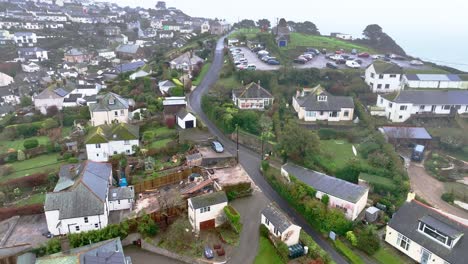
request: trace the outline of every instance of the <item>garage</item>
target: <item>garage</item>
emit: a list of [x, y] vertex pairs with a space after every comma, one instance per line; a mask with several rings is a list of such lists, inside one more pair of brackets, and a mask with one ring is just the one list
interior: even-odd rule
[[194, 126], [194, 121], [192, 120], [188, 120], [190, 121], [185, 121], [185, 127], [186, 129], [191, 128], [195, 127]]
[[189, 112], [184, 108], [179, 110], [176, 116], [177, 116], [177, 123], [180, 128], [185, 129], [195, 128], [196, 126], [196, 118], [193, 114]]
[[205, 230], [215, 228], [215, 219], [210, 219], [212, 220], [203, 221], [205, 222], [200, 222], [200, 230]]

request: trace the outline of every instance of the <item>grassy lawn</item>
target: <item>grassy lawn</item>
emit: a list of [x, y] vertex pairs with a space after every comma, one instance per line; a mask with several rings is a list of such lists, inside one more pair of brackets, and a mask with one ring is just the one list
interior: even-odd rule
[[259, 246], [259, 250], [256, 257], [254, 261], [254, 264], [282, 264], [284, 263], [280, 257], [277, 253], [276, 249], [274, 247], [268, 239], [262, 236], [260, 236]]
[[1, 153], [5, 153], [11, 148], [17, 150], [24, 150], [23, 144], [25, 140], [30, 139], [37, 139], [40, 145], [42, 144], [44, 145], [48, 143], [49, 142], [49, 138], [46, 136], [41, 136], [39, 137], [33, 137], [25, 139], [21, 139], [9, 141], [5, 140], [4, 141], [0, 141], [0, 151]]
[[412, 263], [407, 261], [400, 256], [393, 250], [385, 245], [382, 245], [381, 247], [373, 256], [379, 263], [384, 264], [395, 264]]
[[165, 127], [161, 127], [155, 128], [147, 129], [143, 132], [147, 133], [151, 132], [153, 137], [156, 139], [164, 139], [169, 138], [174, 136], [177, 132], [175, 129], [170, 129], [164, 126]]
[[351, 262], [349, 263], [356, 264], [364, 264], [364, 261], [348, 247], [344, 243], [339, 240], [336, 240], [334, 244], [337, 250]]
[[218, 80], [217, 84], [221, 85], [228, 88], [239, 88], [241, 85], [241, 83], [237, 81], [235, 77], [233, 76], [232, 76], [228, 78], [222, 78]]
[[191, 83], [195, 86], [198, 86], [204, 78], [208, 71], [211, 66], [211, 62], [208, 62], [204, 64], [198, 77]]
[[45, 194], [37, 193], [32, 195], [29, 198], [22, 200], [16, 203], [15, 202], [15, 206], [22, 206], [36, 204], [43, 204], [45, 201]]
[[12, 179], [30, 175], [36, 173], [43, 172], [49, 170], [55, 170], [59, 168], [63, 163], [57, 161], [57, 154], [52, 154], [50, 155], [43, 155], [30, 159], [22, 161], [19, 161], [9, 164], [13, 167], [14, 171], [13, 173], [7, 176], [1, 177], [0, 181], [4, 181]]
[[290, 33], [290, 41], [287, 47], [281, 48], [283, 50], [293, 50], [298, 48], [302, 49], [306, 47], [321, 49], [325, 48], [328, 52], [343, 49], [347, 51], [351, 51], [352, 49], [356, 49], [360, 52], [376, 53], [375, 50], [365, 46], [346, 41], [341, 40], [331, 37], [313, 35], [309, 35], [295, 32]]
[[174, 141], [171, 139], [161, 139], [163, 140], [158, 140], [153, 142], [152, 144], [151, 142], [150, 148], [158, 149], [161, 148], [165, 147], [169, 142]]
[[[326, 162], [327, 166], [332, 169], [339, 169], [345, 167], [347, 163], [351, 158], [355, 157], [352, 148], [352, 144], [347, 142], [343, 140], [320, 140], [320, 148], [324, 153], [323, 157]], [[355, 145], [356, 149], [358, 148], [358, 145]]]
[[431, 66], [427, 65], [426, 65], [424, 66], [423, 66], [419, 69], [413, 69], [415, 68], [410, 69], [408, 68], [404, 69], [404, 72], [407, 74], [449, 74], [449, 72], [445, 70]]
[[364, 173], [360, 173], [359, 178], [362, 179], [371, 184], [376, 184], [385, 186], [388, 188], [396, 188], [396, 186], [394, 182], [391, 179], [379, 176]]
[[260, 29], [256, 28], [241, 28], [243, 29], [239, 29], [232, 33], [229, 37], [231, 39], [239, 38], [241, 35], [245, 35], [246, 36], [248, 40], [253, 39], [256, 37], [257, 33], [261, 32], [260, 31]]

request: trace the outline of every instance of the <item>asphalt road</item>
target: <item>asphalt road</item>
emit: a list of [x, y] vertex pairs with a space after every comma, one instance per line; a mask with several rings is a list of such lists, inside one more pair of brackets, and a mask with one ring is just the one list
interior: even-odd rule
[[[328, 242], [303, 219], [301, 215], [291, 208], [286, 201], [275, 192], [262, 176], [259, 169], [261, 160], [259, 154], [253, 152], [244, 147], [240, 146], [239, 151], [239, 159], [241, 164], [255, 183], [270, 201], [274, 201], [290, 218], [294, 222], [302, 227], [304, 231], [311, 235], [316, 242], [326, 251], [330, 254], [334, 261], [338, 264], [348, 263]], [[223, 59], [224, 37], [218, 41], [213, 62], [208, 72], [203, 80], [200, 84], [189, 96], [189, 105], [191, 108], [206, 125], [212, 134], [216, 136], [226, 149], [233, 153], [236, 153], [236, 147], [235, 143], [226, 137], [207, 117], [201, 109], [201, 98], [219, 78], [219, 74], [223, 65]], [[255, 254], [257, 246], [241, 245], [239, 246], [251, 251], [255, 249], [255, 252], [249, 252]], [[237, 263], [233, 255], [230, 263]]]

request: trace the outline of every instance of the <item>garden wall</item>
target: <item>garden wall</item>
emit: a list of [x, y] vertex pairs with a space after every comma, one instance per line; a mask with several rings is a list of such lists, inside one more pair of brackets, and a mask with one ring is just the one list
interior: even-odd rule
[[134, 184], [135, 193], [141, 193], [147, 190], [156, 189], [164, 186], [178, 183], [183, 180], [186, 180], [190, 174], [195, 173], [202, 174], [202, 169], [198, 167], [189, 168], [173, 173], [153, 179], [145, 181], [140, 183]]

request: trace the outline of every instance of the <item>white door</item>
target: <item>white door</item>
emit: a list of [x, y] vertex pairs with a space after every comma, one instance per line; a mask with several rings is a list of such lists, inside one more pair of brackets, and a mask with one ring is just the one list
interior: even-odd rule
[[431, 252], [427, 251], [426, 249], [422, 249], [421, 260], [420, 264], [425, 264], [429, 263], [429, 261], [431, 257]]

